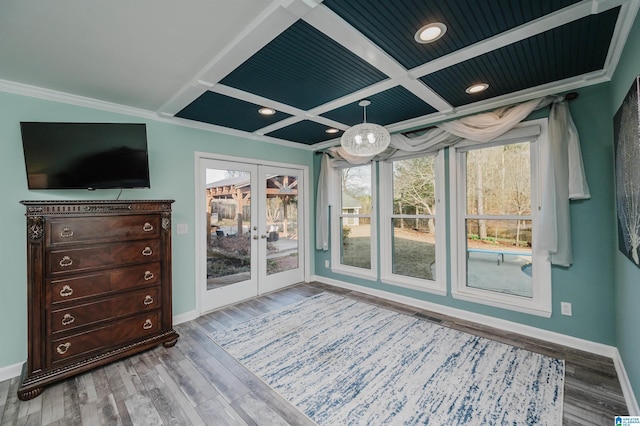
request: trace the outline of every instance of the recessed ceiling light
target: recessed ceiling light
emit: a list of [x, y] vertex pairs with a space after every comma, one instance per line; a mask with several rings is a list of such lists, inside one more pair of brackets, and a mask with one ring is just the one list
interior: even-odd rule
[[485, 83], [481, 83], [479, 84], [475, 84], [469, 87], [464, 91], [469, 94], [473, 94], [481, 92], [486, 90], [489, 86], [489, 85]]
[[324, 131], [329, 134], [334, 134], [339, 132], [339, 129], [333, 128], [329, 128]]
[[262, 115], [273, 115], [277, 112], [274, 109], [266, 107], [263, 107], [258, 110], [258, 112]]
[[444, 35], [447, 29], [446, 25], [439, 22], [435, 22], [426, 25], [422, 27], [416, 32], [414, 37], [417, 42], [422, 44], [434, 42], [440, 38]]

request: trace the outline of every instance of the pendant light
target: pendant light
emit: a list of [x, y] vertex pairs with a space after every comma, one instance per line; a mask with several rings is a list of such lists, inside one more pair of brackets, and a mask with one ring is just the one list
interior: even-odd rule
[[367, 123], [366, 118], [366, 107], [372, 103], [368, 100], [361, 100], [358, 105], [363, 107], [364, 111], [364, 122], [354, 126], [345, 131], [341, 138], [341, 145], [346, 152], [355, 156], [373, 156], [382, 152], [389, 146], [390, 140], [390, 134], [383, 126], [372, 123]]

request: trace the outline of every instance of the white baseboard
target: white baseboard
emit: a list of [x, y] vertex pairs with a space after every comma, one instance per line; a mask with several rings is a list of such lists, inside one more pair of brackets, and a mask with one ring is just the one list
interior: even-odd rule
[[640, 412], [639, 406], [617, 347], [594, 342], [509, 321], [433, 303], [391, 293], [321, 276], [314, 276], [315, 281], [371, 295], [400, 303], [484, 325], [562, 345], [611, 358], [614, 363], [617, 374], [630, 415], [639, 416]]
[[630, 416], [640, 416], [640, 409], [636, 398], [621, 357], [619, 352], [616, 348], [613, 359], [618, 378], [620, 382]]
[[0, 367], [0, 382], [6, 380], [11, 379], [20, 375], [22, 370], [23, 362], [3, 367]]
[[195, 319], [199, 316], [196, 310], [192, 310], [185, 313], [173, 316], [173, 324], [175, 325], [190, 321]]

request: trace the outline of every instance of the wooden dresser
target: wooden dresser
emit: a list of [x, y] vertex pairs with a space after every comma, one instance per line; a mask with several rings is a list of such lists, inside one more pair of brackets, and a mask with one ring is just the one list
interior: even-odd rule
[[171, 200], [148, 201], [21, 201], [26, 206], [27, 228], [28, 357], [22, 371], [22, 382], [17, 396], [24, 401], [40, 395], [45, 386], [160, 344], [169, 347], [176, 343], [179, 335], [172, 329], [171, 248]]

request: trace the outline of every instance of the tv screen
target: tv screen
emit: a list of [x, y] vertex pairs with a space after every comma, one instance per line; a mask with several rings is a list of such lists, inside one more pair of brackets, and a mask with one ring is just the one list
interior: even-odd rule
[[129, 123], [70, 123], [48, 122], [21, 122], [21, 129], [25, 162], [29, 189], [94, 189], [117, 188], [150, 188], [148, 164], [146, 129], [145, 124]]

